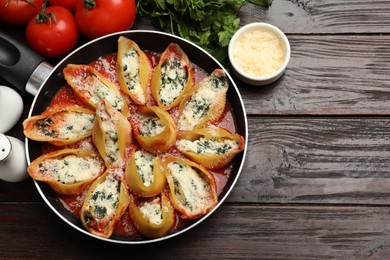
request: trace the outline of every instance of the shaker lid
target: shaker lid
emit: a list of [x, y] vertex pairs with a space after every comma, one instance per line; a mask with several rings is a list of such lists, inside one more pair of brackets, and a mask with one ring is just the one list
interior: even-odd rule
[[10, 140], [3, 134], [0, 133], [0, 162], [1, 162], [7, 158], [11, 152], [12, 148]]

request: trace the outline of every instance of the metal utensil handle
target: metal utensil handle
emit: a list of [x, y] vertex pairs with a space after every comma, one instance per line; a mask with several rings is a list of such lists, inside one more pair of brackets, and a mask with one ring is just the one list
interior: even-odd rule
[[[21, 92], [24, 93], [26, 92], [26, 85], [33, 73], [44, 61], [43, 57], [32, 50], [24, 44], [19, 42], [11, 37], [0, 31], [0, 75], [10, 83], [12, 87]], [[27, 91], [32, 94], [36, 93], [36, 90]]]

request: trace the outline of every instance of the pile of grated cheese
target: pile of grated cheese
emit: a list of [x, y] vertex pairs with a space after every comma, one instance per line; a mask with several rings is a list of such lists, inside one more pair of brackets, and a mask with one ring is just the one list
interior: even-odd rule
[[277, 36], [270, 32], [261, 30], [257, 30], [246, 33], [238, 38], [233, 48], [233, 57], [239, 67], [245, 72], [254, 76], [263, 76], [271, 74], [277, 71], [281, 66], [284, 60], [284, 52], [280, 41]]

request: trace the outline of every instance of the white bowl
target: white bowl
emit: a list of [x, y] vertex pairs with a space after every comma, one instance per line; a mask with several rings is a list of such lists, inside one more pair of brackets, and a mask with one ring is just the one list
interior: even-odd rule
[[[233, 71], [238, 78], [244, 82], [253, 85], [260, 86], [269, 84], [275, 81], [282, 76], [289, 62], [291, 51], [289, 42], [285, 34], [278, 28], [270, 24], [266, 23], [252, 23], [244, 26], [239, 29], [233, 36], [230, 42], [229, 46], [228, 51], [230, 62], [232, 66]], [[238, 39], [245, 34], [249, 33], [254, 31], [264, 31], [273, 33], [279, 40], [281, 48], [283, 52], [283, 61], [279, 68], [275, 71], [265, 75], [259, 76], [254, 75], [247, 72], [242, 69], [238, 64], [236, 60], [233, 55], [233, 50], [235, 46]], [[254, 56], [252, 62], [256, 62], [256, 57]], [[242, 50], [243, 53], [247, 50]]]

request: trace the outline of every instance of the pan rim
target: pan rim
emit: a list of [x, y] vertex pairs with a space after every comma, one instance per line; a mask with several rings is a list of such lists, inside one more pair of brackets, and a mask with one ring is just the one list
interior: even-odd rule
[[[242, 97], [236, 84], [229, 73], [224, 66], [209, 53], [197, 45], [188, 40], [178, 36], [164, 32], [151, 30], [128, 30], [114, 33], [103, 36], [90, 41], [80, 46], [67, 55], [53, 67], [53, 69], [42, 83], [31, 105], [28, 115], [28, 117], [31, 117], [36, 103], [41, 94], [41, 92], [48, 79], [52, 77], [53, 72], [60, 66], [70, 57], [74, 55], [82, 49], [90, 45], [107, 38], [116, 37], [123, 35], [140, 34], [140, 33], [151, 34], [158, 34], [185, 42], [204, 54], [214, 61], [226, 74], [237, 96], [244, 117], [240, 120], [244, 120], [244, 136], [245, 148], [242, 152], [242, 156], [241, 161], [237, 169], [237, 172], [229, 187], [223, 192], [225, 193], [219, 200], [217, 205], [209, 212], [186, 227], [173, 233], [159, 238], [140, 240], [121, 240], [110, 238], [104, 238], [91, 233], [71, 222], [60, 213], [51, 203], [40, 186], [41, 185], [38, 181], [33, 180], [35, 186], [43, 200], [56, 215], [66, 223], [77, 230], [91, 237], [107, 242], [119, 244], [147, 244], [154, 243], [175, 237], [193, 228], [205, 220], [219, 208], [227, 198], [235, 186], [241, 174], [243, 166], [245, 162], [248, 144], [248, 124], [247, 115]], [[29, 140], [26, 136], [25, 141], [25, 151], [28, 165], [31, 164], [29, 149]]]

